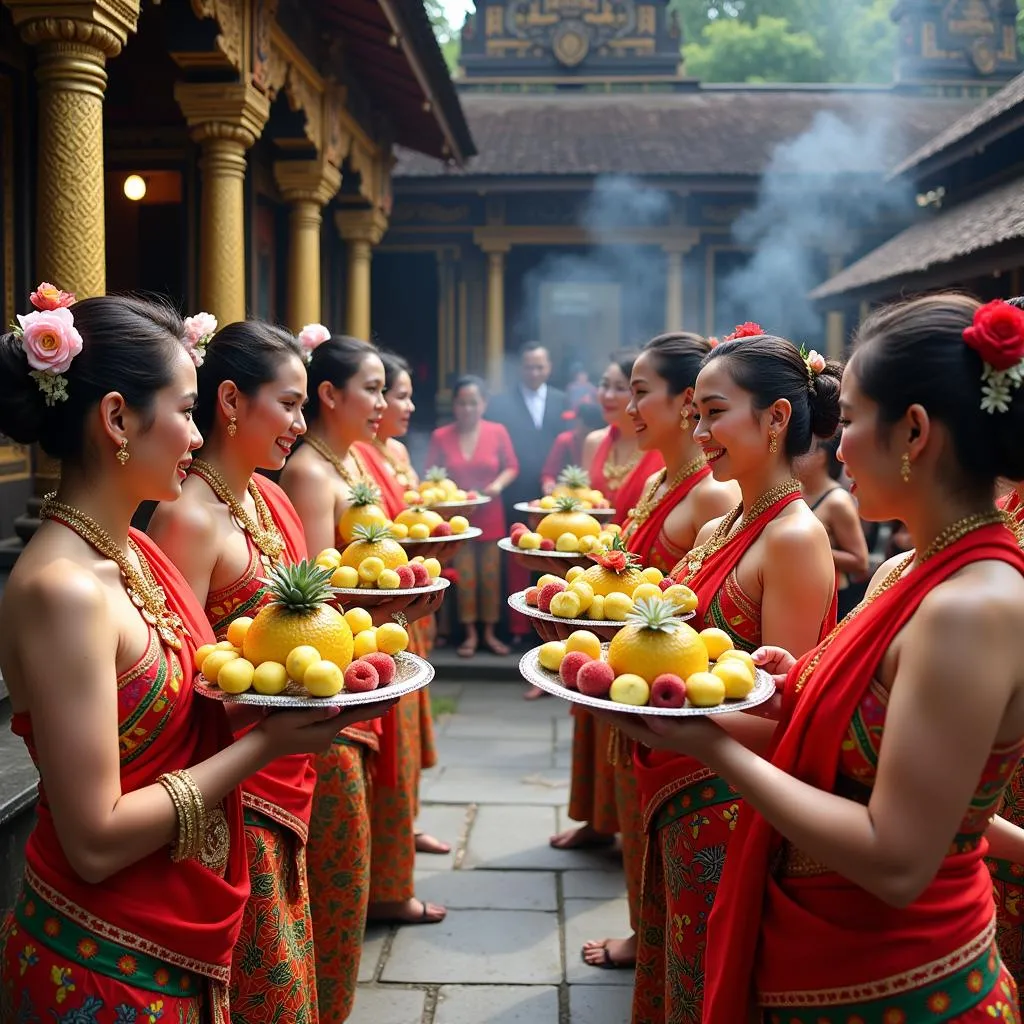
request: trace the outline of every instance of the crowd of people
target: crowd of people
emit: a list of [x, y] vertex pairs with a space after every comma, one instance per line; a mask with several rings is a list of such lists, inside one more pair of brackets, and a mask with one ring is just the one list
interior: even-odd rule
[[[478, 522], [484, 535], [458, 555], [458, 608], [466, 633], [459, 654], [508, 651], [497, 631], [502, 593], [526, 584], [496, 558], [512, 504], [539, 497], [571, 458], [612, 501], [627, 550], [697, 593], [697, 627], [717, 627], [776, 679], [777, 695], [755, 713], [683, 719], [575, 711], [569, 815], [580, 825], [550, 839], [561, 850], [621, 842], [630, 916], [627, 937], [588, 941], [581, 954], [595, 968], [635, 970], [633, 1024], [1021, 1021], [1016, 987], [1024, 975], [1024, 791], [1017, 773], [1024, 748], [1024, 485], [1024, 304], [938, 294], [877, 310], [861, 324], [845, 367], [747, 323], [721, 342], [678, 332], [611, 357], [592, 391], [577, 371], [572, 399], [549, 384], [550, 356], [539, 344], [521, 351], [519, 383], [491, 399], [482, 381], [466, 376], [453, 387], [453, 422], [434, 431], [428, 461], [494, 499]], [[356, 488], [372, 484], [392, 517], [418, 479], [402, 440], [413, 412], [413, 376], [401, 358], [312, 324], [297, 336], [256, 320], [222, 326], [136, 298], [75, 298], [46, 285], [0, 344], [0, 431], [62, 461], [60, 488], [42, 503], [41, 526], [16, 564], [0, 606], [0, 662], [19, 733], [40, 769], [40, 797], [20, 897], [0, 929], [0, 1020], [91, 1024], [343, 1021], [351, 1014], [366, 919], [418, 925], [443, 920], [445, 910], [415, 897], [414, 854], [447, 851], [444, 841], [415, 832], [420, 771], [436, 760], [426, 691], [364, 707], [256, 715], [193, 694], [194, 653], [267, 602], [266, 574], [340, 542], [339, 525]], [[406, 606], [414, 652], [430, 656], [435, 595]], [[884, 542], [905, 548], [876, 568], [861, 520], [891, 524]], [[130, 525], [142, 502], [158, 503], [144, 534]]]

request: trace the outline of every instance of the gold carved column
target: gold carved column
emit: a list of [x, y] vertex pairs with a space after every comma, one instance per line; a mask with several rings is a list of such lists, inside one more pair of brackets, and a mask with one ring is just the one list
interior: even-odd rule
[[[826, 315], [826, 354], [829, 359], [841, 359], [844, 353], [846, 338], [846, 319], [842, 310], [829, 310]], [[828, 275], [830, 279], [842, 271], [844, 264], [844, 258], [842, 254], [833, 253], [828, 256]]]
[[283, 197], [290, 207], [287, 291], [287, 312], [289, 325], [297, 333], [305, 324], [321, 322], [321, 233], [323, 208], [340, 189], [342, 172], [322, 158], [314, 160], [280, 161], [274, 164], [275, 179]]
[[343, 210], [336, 212], [336, 226], [347, 248], [346, 334], [364, 341], [369, 341], [371, 329], [371, 264], [373, 247], [379, 243], [387, 227], [387, 217], [378, 208]]
[[683, 331], [684, 327], [685, 304], [684, 299], [684, 258], [697, 242], [699, 235], [694, 231], [687, 231], [683, 237], [675, 238], [663, 244], [662, 248], [666, 256], [666, 279], [665, 332]]
[[250, 84], [232, 83], [177, 83], [175, 97], [185, 116], [193, 138], [202, 147], [199, 165], [201, 173], [200, 304], [202, 309], [215, 315], [222, 325], [244, 319], [246, 314], [246, 259], [244, 221], [244, 181], [247, 168], [246, 151], [261, 134], [269, 114], [269, 102], [266, 96]]
[[491, 241], [483, 246], [488, 258], [485, 346], [485, 360], [487, 381], [490, 388], [496, 392], [503, 387], [505, 344], [505, 256], [511, 247], [510, 243], [496, 242]]

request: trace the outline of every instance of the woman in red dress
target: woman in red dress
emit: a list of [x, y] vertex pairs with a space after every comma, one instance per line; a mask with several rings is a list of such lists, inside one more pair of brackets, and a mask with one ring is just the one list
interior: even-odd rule
[[585, 441], [590, 434], [600, 429], [603, 417], [599, 407], [589, 403], [578, 406], [574, 412], [563, 413], [563, 418], [572, 422], [571, 428], [557, 435], [541, 471], [542, 492], [549, 495], [557, 484], [558, 477], [567, 466], [585, 466], [583, 459], [583, 452]]
[[980, 305], [961, 295], [934, 295], [878, 311], [863, 323], [841, 387], [844, 429], [840, 451], [864, 518], [906, 522], [916, 548], [880, 568], [865, 600], [822, 644], [799, 660], [774, 647], [757, 655], [782, 687], [781, 720], [768, 761], [705, 720], [658, 730], [648, 741], [687, 750], [738, 789], [745, 801], [710, 921], [704, 1020], [717, 1024], [753, 1019], [768, 1021], [1020, 1021], [1016, 989], [996, 950], [992, 882], [983, 860], [986, 851], [1020, 861], [1024, 833], [993, 815], [1024, 746], [1024, 556], [991, 500], [996, 475], [1024, 478], [1024, 404], [1018, 387], [1024, 363], [1024, 315], [1005, 304]]
[[[300, 519], [281, 489], [256, 470], [280, 471], [296, 439], [305, 432], [306, 371], [303, 351], [288, 332], [258, 320], [230, 324], [213, 335], [198, 373], [199, 395], [194, 419], [205, 439], [177, 501], [160, 503], [147, 530], [181, 572], [204, 607], [218, 641], [225, 639], [231, 622], [255, 615], [269, 597], [263, 581], [275, 563], [294, 564], [308, 557]], [[246, 781], [242, 788], [247, 850], [251, 875], [265, 880], [249, 898], [232, 966], [231, 999], [234, 1012], [254, 1024], [285, 1018], [313, 1022], [318, 1020], [314, 951], [307, 878], [306, 851], [316, 772], [311, 755], [279, 759]]]
[[[715, 481], [699, 446], [694, 442], [692, 413], [694, 387], [700, 366], [710, 347], [702, 337], [684, 333], [670, 333], [650, 340], [631, 367], [631, 396], [626, 409], [643, 458], [654, 452], [663, 467], [645, 480], [635, 503], [628, 510], [623, 536], [627, 547], [639, 560], [667, 571], [678, 559], [680, 553], [690, 550], [702, 525], [728, 511], [740, 496], [735, 484]], [[631, 967], [636, 959], [638, 918], [645, 842], [636, 781], [630, 758], [620, 749], [611, 770], [611, 786], [621, 833], [632, 933], [628, 938], [588, 942], [583, 949], [584, 960], [595, 966]], [[599, 753], [607, 765], [611, 730], [606, 722], [597, 722]], [[594, 773], [600, 778], [607, 768]]]
[[499, 498], [502, 491], [518, 476], [519, 464], [505, 426], [482, 419], [486, 409], [486, 386], [480, 378], [465, 375], [456, 382], [452, 394], [454, 423], [436, 429], [431, 437], [427, 463], [446, 467], [449, 475], [463, 490], [475, 490], [494, 499], [476, 513], [473, 524], [484, 532], [478, 539], [463, 545], [453, 561], [458, 575], [458, 616], [466, 631], [465, 640], [457, 650], [461, 657], [474, 657], [479, 643], [478, 622], [483, 626], [483, 643], [495, 654], [508, 655], [511, 651], [497, 636], [495, 629], [500, 617], [501, 583], [500, 552], [495, 542], [505, 536], [505, 517]]
[[177, 499], [200, 437], [191, 419], [198, 385], [183, 323], [173, 310], [141, 300], [105, 297], [82, 301], [42, 285], [32, 300], [45, 315], [20, 317], [20, 331], [0, 337], [0, 431], [22, 443], [38, 443], [63, 465], [59, 490], [42, 503], [42, 524], [17, 561], [0, 606], [0, 661], [14, 712], [12, 728], [26, 740], [41, 776], [36, 825], [28, 841], [22, 892], [0, 929], [0, 1021], [79, 1020], [97, 1024], [163, 1020], [229, 1024], [228, 979], [249, 888], [239, 784], [280, 757], [322, 748], [349, 718], [331, 709], [270, 716], [234, 741], [224, 705], [194, 694], [194, 651], [214, 638], [201, 608], [182, 577], [151, 540], [128, 526], [141, 501]]
[[[699, 603], [695, 628], [715, 627], [725, 632], [734, 646], [751, 652], [769, 637], [778, 637], [804, 652], [835, 622], [835, 578], [827, 532], [800, 497], [799, 485], [792, 477], [792, 461], [808, 449], [814, 436], [830, 436], [837, 427], [839, 366], [832, 364], [814, 376], [793, 345], [750, 326], [750, 334], [720, 345], [707, 355], [696, 381], [694, 401], [699, 419], [694, 436], [718, 480], [736, 480], [743, 499], [726, 517], [705, 524], [674, 576], [697, 592]], [[644, 828], [649, 836], [644, 868], [633, 1023], [700, 1020], [707, 922], [729, 840], [740, 812], [737, 794], [695, 760], [638, 747], [634, 756]], [[645, 730], [632, 725], [624, 730], [635, 737]], [[768, 742], [765, 735], [752, 737], [750, 742]]]

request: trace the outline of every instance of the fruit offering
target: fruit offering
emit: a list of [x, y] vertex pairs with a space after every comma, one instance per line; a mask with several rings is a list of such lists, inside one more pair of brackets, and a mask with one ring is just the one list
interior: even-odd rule
[[569, 570], [564, 581], [555, 576], [543, 575], [536, 585], [526, 590], [524, 598], [526, 604], [559, 618], [574, 619], [585, 617], [595, 621], [608, 622], [625, 622], [630, 614], [636, 610], [638, 601], [646, 599], [664, 604], [677, 616], [694, 611], [697, 606], [697, 595], [687, 587], [675, 583], [663, 590], [651, 583], [642, 583], [636, 586], [632, 594], [616, 591], [604, 595], [596, 593], [593, 583], [586, 576], [587, 570], [577, 566]]
[[[542, 518], [535, 531], [543, 537], [556, 542], [556, 550], [578, 550], [578, 540], [585, 536], [599, 537], [601, 530], [601, 525], [596, 519], [583, 511], [581, 501], [572, 497], [562, 497], [556, 500], [556, 509]], [[566, 538], [574, 543], [576, 547], [564, 548], [560, 546]]]
[[368, 525], [372, 523], [387, 525], [389, 521], [387, 515], [380, 506], [380, 492], [368, 483], [356, 483], [350, 490], [351, 503], [338, 521], [338, 533], [345, 542], [349, 543], [355, 539], [355, 528], [359, 525]]
[[537, 659], [542, 668], [558, 674], [562, 685], [581, 694], [635, 707], [682, 708], [686, 706], [712, 709], [727, 700], [745, 700], [756, 686], [756, 669], [751, 655], [734, 649], [727, 634], [713, 627], [698, 633], [674, 616], [671, 603], [653, 598], [640, 598], [627, 618], [627, 622], [602, 653], [599, 637], [587, 630], [577, 630], [564, 641], [547, 642], [538, 649]]
[[422, 483], [418, 490], [409, 490], [402, 496], [409, 506], [426, 506], [479, 500], [480, 495], [475, 491], [467, 491], [460, 488], [447, 474], [447, 470], [443, 467], [434, 466], [427, 470]]
[[410, 560], [404, 548], [395, 540], [390, 526], [378, 523], [358, 524], [354, 530], [355, 538], [341, 553], [331, 547], [319, 553], [314, 563], [330, 572], [329, 581], [330, 587], [340, 589], [410, 590], [429, 586], [440, 575], [441, 567], [437, 559], [425, 559], [419, 556]]

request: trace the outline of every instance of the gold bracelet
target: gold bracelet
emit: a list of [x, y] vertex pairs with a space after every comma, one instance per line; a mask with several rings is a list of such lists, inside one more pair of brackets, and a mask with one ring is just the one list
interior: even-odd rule
[[175, 809], [178, 821], [178, 830], [176, 840], [172, 845], [171, 859], [176, 862], [185, 859], [187, 851], [193, 840], [192, 833], [193, 823], [191, 819], [189, 801], [181, 781], [177, 778], [175, 773], [167, 773], [160, 776], [157, 780], [166, 791]]
[[192, 840], [187, 853], [188, 857], [198, 857], [205, 845], [206, 835], [206, 810], [205, 803], [202, 793], [194, 779], [187, 770], [181, 770], [174, 773], [185, 789], [193, 823]]

